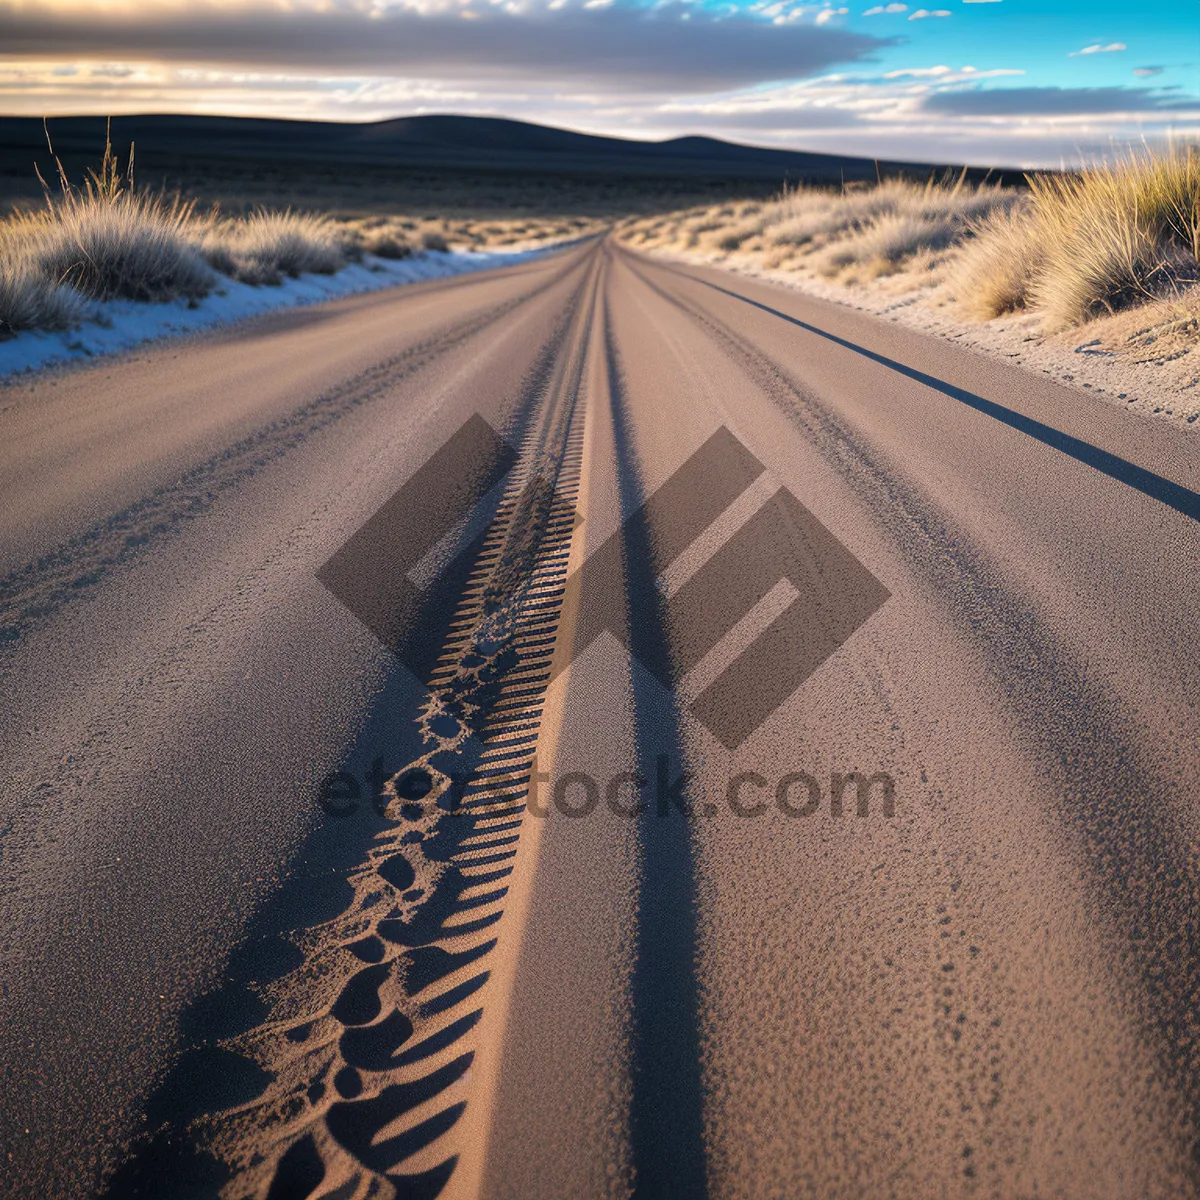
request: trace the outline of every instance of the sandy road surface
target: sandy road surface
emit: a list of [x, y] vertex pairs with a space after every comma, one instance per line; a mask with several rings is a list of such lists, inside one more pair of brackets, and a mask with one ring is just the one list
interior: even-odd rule
[[599, 242], [505, 271], [349, 300], [0, 391], [0, 696], [0, 1005], [0, 1172], [5, 1196], [287, 1197], [450, 1196], [1175, 1197], [1200, 1190], [1200, 659], [1200, 440], [938, 341], [796, 294], [721, 273], [652, 262]]

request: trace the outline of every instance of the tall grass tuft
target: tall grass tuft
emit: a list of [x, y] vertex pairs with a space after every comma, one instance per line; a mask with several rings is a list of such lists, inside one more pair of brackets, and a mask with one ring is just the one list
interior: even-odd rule
[[1029, 179], [1034, 201], [1032, 219], [1041, 227], [1044, 259], [1030, 283], [1032, 303], [1044, 313], [1048, 328], [1061, 328], [1160, 297], [1197, 280], [1200, 255], [1200, 153], [1189, 147], [1165, 155], [1135, 154], [1113, 164], [1098, 166], [1075, 175], [1036, 176]]
[[189, 235], [194, 205], [159, 195], [137, 192], [134, 187], [132, 157], [124, 170], [108, 142], [100, 171], [91, 171], [82, 189], [73, 188], [59, 164], [60, 193], [56, 196], [46, 187], [46, 210], [41, 220], [30, 220], [26, 226], [28, 260], [49, 279], [70, 286], [90, 300], [122, 298], [149, 301], [179, 297], [198, 298], [208, 293], [216, 280], [192, 244]]
[[198, 245], [211, 267], [244, 283], [278, 285], [286, 277], [296, 277], [304, 273], [332, 274], [347, 264], [347, 247], [333, 224], [327, 217], [302, 214], [291, 211], [275, 212], [261, 210], [245, 218], [223, 221], [214, 214], [199, 234]]
[[975, 320], [988, 320], [1030, 306], [1032, 284], [1045, 259], [1045, 230], [1027, 206], [1018, 206], [1008, 210], [993, 213], [972, 227], [973, 237], [963, 245], [950, 270], [949, 286], [961, 309]]
[[0, 337], [31, 329], [66, 329], [83, 315], [85, 300], [78, 292], [49, 278], [26, 259], [0, 257]]

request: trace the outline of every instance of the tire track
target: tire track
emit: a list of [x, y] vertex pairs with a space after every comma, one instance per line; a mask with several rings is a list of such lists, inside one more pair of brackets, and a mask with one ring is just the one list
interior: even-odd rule
[[[339, 915], [291, 937], [303, 961], [259, 993], [267, 1005], [251, 1029], [220, 1042], [223, 1062], [254, 1085], [252, 1098], [192, 1121], [184, 1135], [217, 1170], [210, 1190], [229, 1197], [376, 1196], [436, 1196], [457, 1165], [452, 1134], [467, 1104], [475, 1033], [487, 999], [488, 957], [498, 942], [560, 617], [582, 461], [584, 415], [579, 398], [601, 267], [597, 255], [590, 260], [562, 341], [551, 345], [529, 388], [517, 459], [449, 625], [416, 726], [423, 752], [387, 782], [383, 827], [348, 880], [353, 899]], [[150, 1145], [110, 1181], [109, 1196], [150, 1194], [142, 1181], [164, 1182]], [[166, 1178], [183, 1183], [187, 1171], [177, 1167]]]
[[[696, 976], [697, 938], [696, 880], [688, 806], [692, 797], [684, 792], [678, 812], [648, 811], [641, 818], [642, 855], [637, 928], [637, 950], [631, 985], [633, 1049], [630, 1131], [635, 1196], [641, 1200], [703, 1200], [707, 1195], [698, 985]], [[659, 531], [643, 515], [625, 524], [622, 550], [632, 659], [641, 663], [673, 664], [667, 612], [656, 580], [670, 564], [657, 561], [654, 542]], [[608, 312], [604, 329], [619, 484], [624, 514], [645, 514], [648, 499], [643, 469], [635, 448], [632, 406]], [[675, 695], [635, 684], [633, 689], [639, 774], [651, 779], [665, 753], [674, 770], [683, 759], [683, 743]]]

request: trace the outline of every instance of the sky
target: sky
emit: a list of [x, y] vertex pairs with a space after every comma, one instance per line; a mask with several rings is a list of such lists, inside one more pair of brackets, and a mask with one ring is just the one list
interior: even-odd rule
[[757, 144], [898, 159], [1023, 167], [1087, 162], [1137, 146], [1200, 136], [1200, 9], [1194, 0], [1015, 0], [856, 0], [375, 0], [0, 0], [0, 114], [181, 112], [365, 121], [432, 111], [500, 115], [602, 134], [656, 139], [697, 133]]

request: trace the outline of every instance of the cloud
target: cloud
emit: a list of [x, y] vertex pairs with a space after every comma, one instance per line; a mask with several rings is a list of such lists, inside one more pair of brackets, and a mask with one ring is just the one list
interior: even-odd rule
[[845, 129], [863, 126], [859, 113], [843, 108], [809, 105], [789, 108], [773, 108], [760, 111], [733, 109], [726, 111], [707, 109], [702, 111], [680, 107], [665, 108], [655, 115], [660, 121], [665, 118], [680, 131], [690, 133], [719, 130], [725, 131], [740, 139], [755, 140], [765, 133], [801, 136], [812, 131]]
[[944, 90], [923, 97], [921, 107], [924, 112], [970, 117], [1031, 116], [1134, 113], [1155, 110], [1164, 112], [1180, 108], [1200, 109], [1200, 102], [1181, 100], [1177, 97], [1165, 96], [1155, 89], [1115, 87], [1071, 88], [1044, 86], [1001, 88], [986, 90]]
[[1027, 73], [1022, 69], [1007, 69], [1003, 68], [981, 71], [971, 66], [964, 66], [957, 72], [945, 64], [927, 68], [900, 69], [888, 72], [881, 77], [885, 80], [892, 80], [904, 77], [937, 79], [940, 83], [1008, 76], [1020, 76]]
[[1137, 77], [1142, 78], [1146, 78], [1156, 76], [1163, 73], [1165, 68], [1162, 66], [1146, 66], [1133, 69], [1132, 74]]
[[815, 24], [819, 26], [823, 25], [834, 18], [848, 13], [848, 9], [844, 7], [839, 8], [830, 8], [822, 9], [817, 15], [815, 19]]
[[886, 5], [878, 5], [864, 11], [863, 16], [869, 16], [883, 14], [893, 14], [907, 12], [907, 5], [902, 3], [890, 3]]
[[1200, 99], [1192, 99], [1187, 112], [1159, 88], [1110, 88], [1108, 96], [1073, 94], [1057, 88], [1049, 100], [1044, 89], [1009, 89], [1002, 102], [976, 100], [978, 80], [1023, 73], [1015, 69], [977, 70], [941, 65], [887, 73], [890, 77], [846, 73], [716, 96], [656, 104], [652, 113], [630, 101], [622, 113], [612, 110], [613, 129], [634, 129], [662, 137], [668, 130], [690, 133], [720, 131], [741, 141], [789, 146], [796, 149], [940, 163], [959, 162], [1027, 167], [1096, 160], [1130, 145], [1159, 144], [1200, 116]]
[[[462, 4], [454, 0], [408, 0], [407, 6], [373, 7], [373, 0], [292, 0], [290, 4], [221, 5], [213, 2], [109, 8], [78, 2], [60, 6], [27, 7], [18, 0], [0, 0], [0, 44], [7, 59], [142, 61], [317, 72], [324, 76], [373, 74], [431, 79], [585, 83], [606, 88], [634, 86], [653, 92], [711, 91], [815, 75], [837, 63], [860, 61], [897, 42], [799, 18], [782, 25], [749, 13], [717, 13], [674, 0], [647, 9], [615, 4], [602, 8], [532, 6], [525, 0], [504, 4]], [[468, 8], [477, 19], [461, 20]]]
[[962, 0], [963, 3], [996, 3], [1000, 2], [1000, 0]]
[[763, 138], [798, 149], [884, 158], [898, 161], [958, 163], [1031, 169], [1109, 160], [1130, 150], [1144, 150], [1144, 134], [1151, 145], [1168, 147], [1165, 128], [1149, 131], [1140, 124], [1110, 124], [1082, 127], [1051, 122], [953, 126], [943, 116], [938, 122], [890, 123], [883, 134], [878, 127], [864, 122], [860, 128], [805, 131], [795, 138], [776, 134]]
[[1106, 45], [1096, 44], [1090, 45], [1078, 51], [1069, 53], [1069, 57], [1087, 56], [1099, 53], [1107, 53], [1124, 51], [1128, 47], [1123, 43], [1116, 42]]
[[932, 67], [924, 68], [897, 69], [884, 74], [883, 79], [888, 80], [904, 77], [913, 77], [917, 78], [930, 77], [934, 78], [952, 74], [952, 68], [945, 64]]
[[950, 10], [929, 10], [921, 8], [917, 10], [910, 15], [908, 21], [929, 18], [938, 18], [951, 16]]

